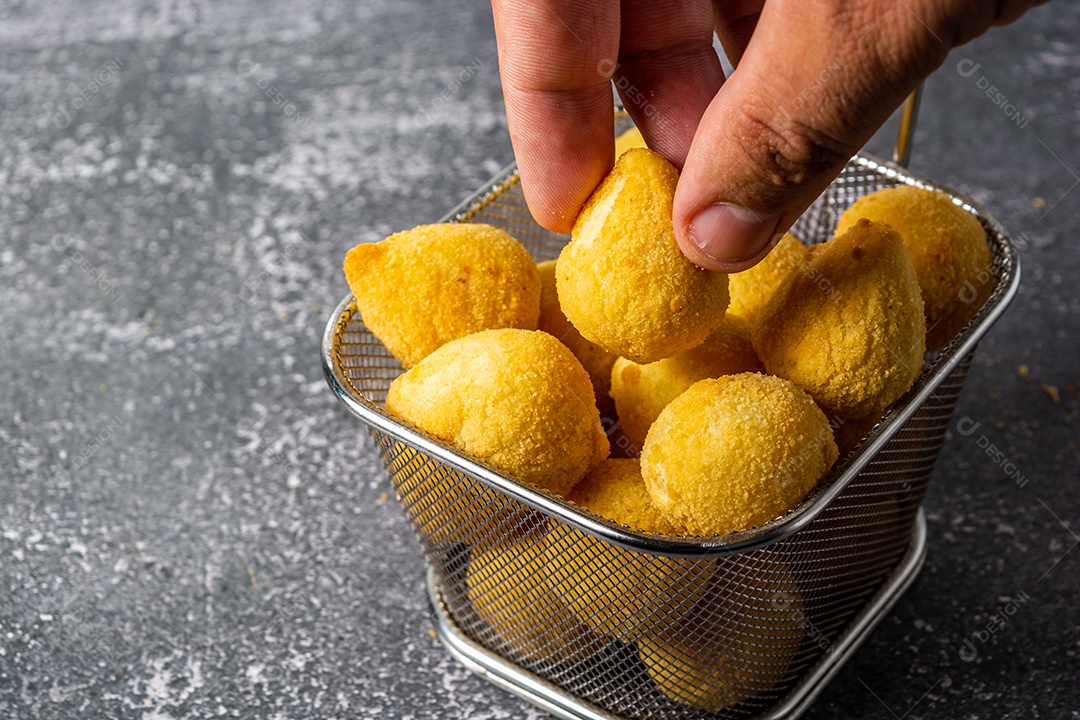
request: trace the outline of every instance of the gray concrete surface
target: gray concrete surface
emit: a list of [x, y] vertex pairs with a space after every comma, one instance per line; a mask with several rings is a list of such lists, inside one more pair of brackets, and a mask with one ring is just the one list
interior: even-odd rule
[[[510, 159], [489, 8], [483, 2], [85, 2], [45, 0], [0, 5], [0, 643], [0, 718], [537, 718], [543, 714], [468, 674], [434, 640], [423, 596], [421, 553], [362, 429], [334, 400], [321, 377], [317, 343], [329, 311], [346, 290], [339, 263], [350, 245], [437, 218]], [[955, 52], [929, 83], [912, 167], [983, 201], [1018, 236], [1025, 264], [1023, 286], [1014, 306], [981, 346], [957, 414], [981, 423], [980, 433], [948, 439], [927, 499], [930, 557], [919, 580], [808, 713], [807, 718], [1080, 718], [1078, 503], [1080, 300], [1075, 232], [1080, 218], [1080, 6], [1060, 0]], [[1028, 481], [1021, 487], [979, 444], [984, 434]], [[1005, 603], [1027, 597], [1012, 615], [1000, 615]], [[960, 657], [965, 640], [977, 648], [976, 658]], [[1052, 402], [1043, 384], [1059, 388], [1060, 403]]]

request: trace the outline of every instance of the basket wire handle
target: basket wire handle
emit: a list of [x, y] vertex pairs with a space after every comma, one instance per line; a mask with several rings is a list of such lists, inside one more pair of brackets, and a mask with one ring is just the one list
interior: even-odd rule
[[893, 155], [893, 162], [902, 167], [907, 168], [910, 162], [913, 139], [923, 86], [921, 83], [906, 99], [901, 110], [900, 120]]

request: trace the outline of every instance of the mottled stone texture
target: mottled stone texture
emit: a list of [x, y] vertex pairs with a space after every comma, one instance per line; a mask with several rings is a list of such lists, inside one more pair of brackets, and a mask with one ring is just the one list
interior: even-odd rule
[[[422, 587], [422, 556], [365, 434], [326, 389], [317, 358], [321, 327], [347, 289], [339, 266], [348, 246], [438, 217], [512, 158], [502, 109], [490, 10], [484, 2], [206, 2], [191, 0], [97, 3], [45, 0], [0, 7], [0, 594], [0, 717], [16, 719], [87, 717], [149, 718], [538, 717], [543, 714], [469, 675], [433, 639]], [[1075, 234], [1080, 196], [1080, 7], [1061, 0], [954, 53], [928, 84], [912, 167], [975, 196], [1016, 234], [1024, 252], [1024, 284], [1013, 307], [982, 344], [957, 413], [982, 425], [946, 442], [928, 498], [930, 557], [918, 581], [807, 714], [808, 718], [1073, 718], [1080, 704], [1077, 614], [1080, 517], [1075, 499], [1080, 436], [1078, 259]], [[992, 618], [1019, 593], [1028, 599], [999, 626]], [[981, 448], [983, 438], [1002, 450], [1009, 466]]]

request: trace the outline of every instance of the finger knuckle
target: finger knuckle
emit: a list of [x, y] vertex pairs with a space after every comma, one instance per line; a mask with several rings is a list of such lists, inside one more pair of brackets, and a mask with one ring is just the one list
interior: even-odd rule
[[778, 113], [770, 115], [746, 111], [745, 132], [742, 137], [743, 148], [752, 163], [777, 187], [801, 186], [844, 165], [857, 149], [835, 135], [807, 123]]

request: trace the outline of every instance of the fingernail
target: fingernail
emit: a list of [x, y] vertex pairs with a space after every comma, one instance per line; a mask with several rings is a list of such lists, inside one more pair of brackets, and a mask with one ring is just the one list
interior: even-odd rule
[[688, 232], [690, 240], [708, 256], [719, 261], [733, 262], [753, 257], [766, 247], [772, 238], [780, 215], [758, 213], [737, 205], [726, 203], [715, 203], [699, 211], [690, 222]]

